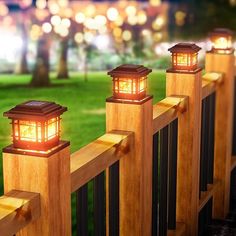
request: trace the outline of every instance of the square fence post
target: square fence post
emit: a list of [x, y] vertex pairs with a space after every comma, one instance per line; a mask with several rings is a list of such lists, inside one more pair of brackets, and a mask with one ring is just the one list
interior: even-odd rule
[[[199, 180], [200, 158], [200, 138], [201, 116], [201, 97], [202, 91], [201, 87], [202, 83], [201, 76], [201, 70], [197, 65], [197, 57], [194, 60], [189, 57], [196, 57], [200, 48], [193, 44], [181, 43], [168, 50], [172, 53], [172, 61], [173, 65], [171, 69], [167, 70], [166, 79], [166, 96], [177, 95], [189, 96], [189, 105], [187, 111], [180, 116], [178, 120], [178, 130], [177, 179], [176, 220], [186, 224], [186, 236], [196, 236], [198, 233], [198, 217], [199, 195]], [[188, 64], [192, 61], [195, 64]]]
[[[29, 101], [19, 105], [7, 112], [3, 114], [12, 120], [13, 144], [3, 149], [3, 165], [4, 187], [4, 192], [7, 193], [12, 190], [17, 190], [40, 193], [41, 212], [40, 217], [17, 233], [20, 236], [49, 236], [56, 235], [71, 236], [71, 191], [70, 168], [70, 153], [69, 142], [59, 140], [60, 136], [60, 116], [66, 109], [66, 108], [54, 103], [38, 101]], [[49, 150], [47, 147], [50, 145]]]
[[[113, 98], [108, 98], [106, 104], [106, 128], [107, 132], [114, 130], [134, 131], [134, 144], [128, 155], [120, 159], [119, 167], [120, 171], [120, 235], [151, 236], [152, 212], [152, 135], [153, 114], [152, 97], [144, 94], [141, 100], [131, 100], [123, 98], [122, 99], [116, 98], [113, 93]], [[124, 65], [117, 68], [109, 74], [112, 75], [118, 71], [120, 78], [120, 89], [123, 85], [123, 78], [138, 74], [143, 72], [146, 68], [140, 66]], [[144, 76], [151, 71], [146, 71]], [[121, 74], [121, 70], [125, 70]], [[121, 96], [126, 96], [126, 94]]]
[[220, 181], [220, 185], [214, 195], [213, 202], [213, 218], [225, 218], [229, 211], [230, 180], [231, 168], [232, 146], [233, 115], [233, 107], [234, 101], [233, 97], [234, 91], [234, 55], [232, 50], [230, 53], [220, 53], [213, 51], [206, 53], [206, 63], [205, 67], [207, 72], [219, 72], [224, 73], [224, 79], [222, 84], [218, 88], [216, 94], [216, 103], [215, 126], [215, 145], [214, 178]]

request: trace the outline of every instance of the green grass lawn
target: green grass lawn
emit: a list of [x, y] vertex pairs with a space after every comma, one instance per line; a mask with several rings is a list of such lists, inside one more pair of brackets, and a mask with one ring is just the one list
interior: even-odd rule
[[[28, 86], [30, 79], [29, 75], [16, 76], [14, 75], [0, 75], [0, 112], [1, 114], [16, 105], [25, 101], [33, 99], [42, 100], [54, 101], [60, 104], [68, 107], [68, 111], [62, 116], [62, 139], [71, 141], [71, 151], [73, 152], [97, 138], [105, 133], [105, 99], [112, 95], [112, 87], [111, 78], [106, 75], [106, 72], [95, 72], [89, 74], [89, 78], [88, 82], [84, 82], [82, 74], [71, 74], [71, 78], [68, 80], [57, 80], [52, 74], [51, 86], [46, 88], [33, 88]], [[165, 75], [164, 71], [154, 71], [149, 77], [148, 93], [154, 95], [154, 103], [165, 97]], [[1, 115], [0, 118], [0, 150], [4, 147], [11, 143], [11, 134], [9, 120]], [[2, 165], [2, 155], [0, 155], [0, 196], [3, 192]]]

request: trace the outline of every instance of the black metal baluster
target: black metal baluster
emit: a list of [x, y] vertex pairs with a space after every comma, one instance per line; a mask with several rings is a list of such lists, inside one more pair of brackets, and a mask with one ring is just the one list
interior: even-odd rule
[[86, 184], [76, 191], [76, 206], [77, 212], [76, 210], [77, 224], [77, 231], [76, 235], [79, 236], [87, 236], [88, 234], [88, 185]]
[[153, 135], [153, 175], [152, 184], [153, 188], [152, 197], [152, 236], [157, 236], [158, 228], [158, 188], [158, 152], [159, 138], [159, 134], [157, 131], [157, 133]]
[[115, 162], [109, 169], [109, 235], [112, 236], [119, 236], [119, 162]]
[[102, 172], [102, 173], [95, 177], [94, 180], [94, 235], [99, 236], [104, 236], [105, 234], [105, 220], [106, 222], [105, 213], [105, 187], [104, 172]]
[[159, 236], [166, 236], [167, 234], [167, 213], [168, 211], [167, 198], [168, 174], [168, 126], [167, 126], [160, 131], [160, 189], [159, 208]]
[[214, 168], [214, 149], [215, 123], [215, 105], [216, 95], [214, 92], [211, 96], [210, 94], [209, 107], [209, 129], [208, 148], [208, 164], [207, 179], [207, 183], [209, 184], [213, 184]]
[[206, 228], [207, 230], [207, 226], [211, 224], [212, 222], [212, 212], [213, 200], [214, 199], [210, 198], [207, 204], [207, 215]]
[[176, 228], [176, 191], [177, 171], [177, 145], [178, 125], [178, 121], [176, 118], [169, 126], [169, 181], [168, 202], [168, 229], [173, 230]]
[[208, 112], [207, 107], [208, 109], [207, 102], [207, 98], [205, 98], [202, 102], [202, 110], [201, 135], [201, 150], [200, 155], [201, 153], [200, 160], [200, 178], [199, 199], [200, 197], [201, 191], [207, 191], [207, 175], [206, 171], [207, 159], [207, 155], [208, 153], [206, 151], [208, 147], [207, 143], [208, 141], [207, 129], [208, 121], [207, 123], [208, 116]]

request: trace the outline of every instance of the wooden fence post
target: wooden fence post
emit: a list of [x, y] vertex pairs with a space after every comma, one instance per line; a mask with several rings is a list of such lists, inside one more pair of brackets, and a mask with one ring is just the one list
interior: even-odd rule
[[[153, 115], [152, 96], [146, 96], [141, 102], [131, 102], [127, 100], [111, 98], [107, 99], [106, 108], [106, 128], [107, 132], [114, 130], [134, 131], [134, 145], [129, 155], [128, 155], [120, 160], [120, 235], [124, 236], [128, 235], [143, 236], [151, 236], [152, 210], [152, 135], [153, 137], [152, 128]], [[125, 65], [117, 68], [123, 69], [127, 74], [124, 78], [131, 76], [129, 70], [135, 74], [143, 67], [129, 65]]]
[[[3, 149], [3, 165], [4, 187], [4, 192], [6, 193], [12, 190], [18, 190], [39, 193], [40, 195], [41, 209], [41, 214], [39, 218], [17, 233], [20, 236], [27, 236], [31, 235], [40, 236], [49, 236], [56, 235], [71, 236], [71, 192], [70, 169], [70, 157], [69, 142], [63, 141], [58, 141], [51, 149], [43, 151], [37, 151], [29, 150], [30, 146], [26, 149], [16, 148], [13, 144]], [[28, 112], [27, 109], [35, 113], [30, 116], [28, 113], [25, 117], [35, 117], [35, 114], [54, 111], [57, 115], [65, 109], [54, 103], [31, 101], [17, 106], [5, 114], [10, 118], [13, 113], [14, 117], [21, 111], [22, 107], [27, 108], [23, 111], [24, 115]], [[43, 139], [43, 135], [46, 133], [54, 134], [53, 128], [59, 130], [59, 123], [54, 123], [58, 125], [54, 125], [53, 122], [50, 127], [44, 126], [44, 129], [38, 129], [36, 136], [35, 136], [34, 129], [29, 127], [28, 133], [26, 133], [28, 124], [33, 126], [33, 122], [29, 123], [24, 118], [22, 128], [19, 122], [17, 130], [13, 127], [13, 141], [26, 140], [26, 135], [28, 140], [33, 137], [39, 137]], [[37, 139], [35, 139], [38, 148], [44, 144], [40, 143], [39, 144]], [[13, 119], [13, 126], [19, 121]], [[21, 135], [25, 135], [24, 138], [21, 139]], [[23, 141], [21, 145], [28, 143]], [[51, 121], [51, 122], [55, 121], [54, 117]], [[46, 121], [41, 121], [45, 124], [46, 124]], [[31, 109], [28, 109], [30, 105]], [[15, 113], [16, 109], [18, 113]], [[24, 216], [28, 217], [32, 216]]]
[[233, 51], [230, 53], [219, 53], [211, 51], [206, 54], [206, 63], [205, 67], [207, 72], [219, 72], [224, 73], [224, 79], [222, 84], [218, 88], [216, 95], [216, 104], [215, 127], [215, 144], [214, 177], [215, 179], [220, 180], [220, 186], [216, 191], [214, 195], [213, 202], [213, 218], [225, 218], [229, 210], [230, 179], [231, 170], [232, 142], [233, 116], [233, 110], [234, 70], [234, 56]]
[[[181, 222], [186, 224], [186, 236], [196, 236], [198, 231], [198, 216], [199, 194], [199, 182], [200, 148], [200, 138], [201, 116], [201, 96], [202, 92], [201, 85], [201, 69], [197, 67], [197, 58], [195, 58], [195, 62], [193, 70], [191, 65], [186, 64], [194, 60], [190, 59], [181, 61], [181, 56], [188, 57], [184, 54], [196, 56], [197, 52], [200, 48], [193, 44], [179, 44], [168, 50], [173, 53], [172, 60], [173, 65], [172, 69], [167, 70], [166, 81], [166, 96], [177, 95], [184, 95], [189, 97], [189, 103], [188, 110], [179, 117], [178, 122], [178, 144], [177, 177], [177, 181], [176, 218], [177, 222]], [[184, 62], [186, 63], [185, 68], [182, 68]], [[182, 55], [178, 55], [179, 52]]]

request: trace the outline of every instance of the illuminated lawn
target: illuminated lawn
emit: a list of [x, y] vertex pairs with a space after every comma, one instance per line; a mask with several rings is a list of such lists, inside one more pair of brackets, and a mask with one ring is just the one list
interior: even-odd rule
[[[1, 114], [19, 103], [32, 99], [54, 101], [60, 104], [68, 107], [68, 111], [62, 116], [63, 120], [62, 125], [62, 135], [63, 139], [71, 141], [71, 151], [73, 152], [105, 133], [105, 98], [112, 95], [112, 85], [110, 77], [106, 76], [106, 72], [95, 72], [89, 74], [89, 82], [84, 82], [82, 74], [71, 74], [71, 78], [68, 80], [57, 80], [52, 77], [52, 86], [45, 88], [32, 88], [28, 86], [31, 76], [0, 75], [0, 112]], [[154, 95], [154, 101], [156, 102], [164, 97], [165, 93], [165, 75], [164, 71], [159, 71], [157, 72], [153, 72], [149, 77], [149, 93]], [[11, 143], [9, 120], [0, 115], [0, 149]], [[0, 196], [2, 193], [2, 155], [0, 155]]]

